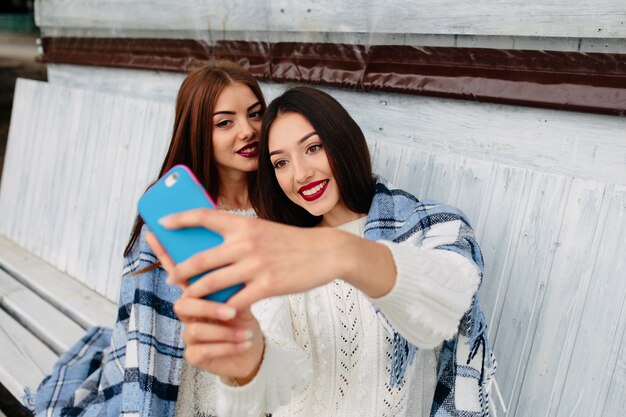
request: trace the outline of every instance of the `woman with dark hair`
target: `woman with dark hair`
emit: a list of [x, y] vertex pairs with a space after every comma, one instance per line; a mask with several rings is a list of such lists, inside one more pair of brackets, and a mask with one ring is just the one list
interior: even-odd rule
[[[194, 210], [162, 219], [162, 225], [171, 228], [204, 226], [224, 235], [225, 243], [175, 266], [151, 234], [146, 238], [170, 275], [169, 282], [183, 285], [189, 277], [212, 270], [186, 289], [174, 308], [185, 324], [186, 358], [196, 366], [219, 376], [212, 395], [217, 401], [207, 407], [221, 417], [271, 415], [276, 416], [382, 416], [489, 416], [489, 387], [495, 363], [486, 340], [486, 323], [476, 298], [484, 267], [480, 250], [466, 217], [457, 209], [417, 198], [372, 175], [369, 154], [363, 133], [341, 105], [328, 94], [307, 86], [290, 89], [270, 104], [263, 119], [256, 196], [259, 216], [288, 225], [254, 219], [241, 219], [210, 210]], [[225, 304], [209, 302], [199, 297], [239, 282], [246, 286]], [[253, 314], [247, 308], [254, 302]], [[247, 335], [244, 343], [238, 335]]]
[[[166, 274], [144, 240], [146, 232], [142, 219], [138, 216], [125, 251], [125, 266], [122, 281], [117, 321], [114, 329], [92, 328], [78, 344], [60, 358], [51, 375], [43, 381], [34, 399], [36, 414], [50, 416], [81, 415], [125, 415], [154, 416], [193, 415], [196, 396], [201, 395], [205, 378], [210, 381], [211, 375], [187, 364], [183, 359], [182, 324], [172, 311], [173, 303], [181, 296], [181, 289], [165, 284]], [[187, 165], [223, 210], [245, 217], [257, 217], [251, 199], [258, 161], [258, 144], [265, 102], [257, 81], [239, 65], [226, 61], [214, 61], [192, 72], [185, 78], [178, 92], [171, 143], [157, 178], [179, 163]]]

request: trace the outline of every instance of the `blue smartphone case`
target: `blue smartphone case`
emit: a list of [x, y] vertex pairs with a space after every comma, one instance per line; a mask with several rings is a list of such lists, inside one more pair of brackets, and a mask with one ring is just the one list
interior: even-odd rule
[[[139, 214], [155, 235], [168, 254], [176, 264], [183, 262], [195, 254], [217, 246], [223, 242], [222, 236], [212, 231], [202, 227], [189, 228], [173, 230], [165, 228], [158, 223], [159, 219], [169, 215], [197, 208], [203, 208], [216, 209], [216, 205], [190, 170], [185, 165], [176, 165], [147, 190], [140, 199], [138, 205]], [[243, 287], [242, 283], [208, 295], [204, 298], [212, 301], [225, 302]], [[190, 278], [189, 282], [194, 282], [205, 273]]]

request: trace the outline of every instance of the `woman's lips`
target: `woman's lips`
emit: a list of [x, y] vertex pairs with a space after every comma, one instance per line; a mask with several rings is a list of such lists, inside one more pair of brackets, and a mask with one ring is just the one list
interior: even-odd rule
[[258, 156], [258, 142], [253, 142], [251, 143], [246, 145], [237, 151], [235, 152], [239, 155], [246, 158], [253, 158]]
[[329, 183], [329, 180], [321, 180], [319, 181], [315, 181], [304, 186], [299, 189], [298, 192], [306, 201], [313, 201], [321, 197], [325, 191]]

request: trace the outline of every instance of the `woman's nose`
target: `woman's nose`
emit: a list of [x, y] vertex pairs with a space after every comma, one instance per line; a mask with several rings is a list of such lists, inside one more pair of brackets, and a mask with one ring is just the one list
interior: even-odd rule
[[306, 183], [313, 175], [314, 170], [307, 164], [300, 161], [294, 161], [295, 178], [298, 183]]
[[247, 120], [240, 124], [239, 137], [242, 140], [248, 140], [252, 138], [256, 135], [256, 131], [252, 125], [249, 120], [245, 119]]

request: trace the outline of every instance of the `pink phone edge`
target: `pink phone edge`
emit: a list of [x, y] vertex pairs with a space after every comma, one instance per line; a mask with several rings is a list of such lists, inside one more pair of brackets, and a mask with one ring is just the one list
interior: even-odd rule
[[211, 203], [214, 205], [215, 209], [219, 209], [219, 208], [217, 204], [208, 193], [204, 187], [199, 181], [190, 168], [185, 165], [181, 164], [176, 164], [178, 165], [173, 166], [168, 172], [178, 167], [186, 171], [192, 179], [200, 188], [204, 193]]

